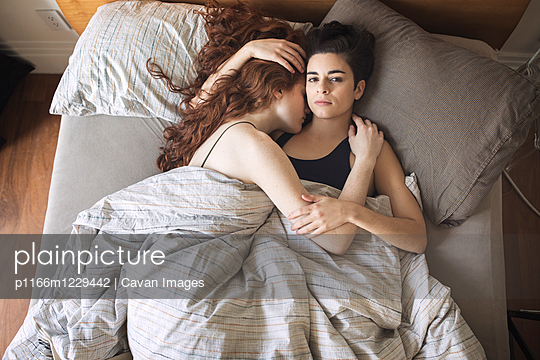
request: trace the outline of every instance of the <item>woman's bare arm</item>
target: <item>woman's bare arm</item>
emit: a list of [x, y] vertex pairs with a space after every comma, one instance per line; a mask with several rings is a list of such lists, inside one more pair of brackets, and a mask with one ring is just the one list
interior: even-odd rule
[[212, 88], [217, 79], [224, 75], [230, 75], [242, 68], [243, 65], [252, 58], [257, 58], [263, 60], [273, 61], [278, 63], [290, 71], [294, 73], [296, 68], [298, 71], [303, 72], [305, 68], [304, 59], [306, 55], [303, 49], [297, 44], [280, 39], [263, 39], [259, 40], [253, 40], [245, 45], [219, 67], [217, 72], [211, 75], [205, 82], [201, 88], [199, 95], [191, 100], [191, 106], [196, 107], [199, 102], [205, 98], [205, 94], [212, 92]]
[[389, 196], [393, 214], [392, 219], [373, 212], [361, 211], [355, 215], [357, 225], [373, 233], [378, 235], [391, 244], [405, 250], [417, 253], [423, 253], [427, 245], [427, 238], [424, 217], [414, 196], [405, 184], [405, 175], [398, 159], [390, 145], [386, 141], [374, 171], [376, 189], [378, 193]]
[[352, 113], [352, 118], [356, 125], [356, 130], [352, 125], [348, 133], [351, 150], [355, 157], [353, 166], [339, 197], [340, 200], [350, 201], [362, 205], [364, 205], [373, 175], [374, 168], [376, 164], [384, 142], [384, 136], [382, 132], [378, 130], [377, 126], [368, 119], [363, 119]]

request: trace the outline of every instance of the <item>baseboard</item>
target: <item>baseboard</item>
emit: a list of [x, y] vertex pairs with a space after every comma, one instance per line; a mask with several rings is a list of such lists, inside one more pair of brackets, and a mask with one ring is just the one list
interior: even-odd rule
[[44, 42], [22, 41], [12, 41], [7, 43], [7, 48], [3, 50], [12, 55], [20, 57], [30, 62], [34, 65], [35, 69], [32, 73], [35, 74], [62, 74], [67, 66], [71, 54], [72, 54], [75, 47], [76, 41], [68, 42]]
[[534, 54], [533, 53], [527, 54], [529, 53], [514, 53], [499, 51], [498, 56], [498, 61], [508, 66], [513, 69], [516, 69], [527, 62]]

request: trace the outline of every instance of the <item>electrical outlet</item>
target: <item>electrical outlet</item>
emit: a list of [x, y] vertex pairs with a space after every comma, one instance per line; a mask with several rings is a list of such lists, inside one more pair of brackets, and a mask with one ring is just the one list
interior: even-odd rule
[[57, 10], [36, 10], [37, 13], [43, 20], [52, 30], [59, 31], [67, 31], [71, 30], [71, 27], [63, 17], [61, 13]]

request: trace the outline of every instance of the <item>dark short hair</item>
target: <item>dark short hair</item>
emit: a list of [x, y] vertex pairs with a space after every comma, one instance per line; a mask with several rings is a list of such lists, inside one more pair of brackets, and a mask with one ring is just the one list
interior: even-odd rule
[[373, 73], [374, 63], [374, 49], [375, 39], [372, 33], [364, 29], [360, 30], [352, 25], [346, 25], [337, 21], [333, 21], [313, 29], [308, 33], [308, 45], [307, 58], [308, 62], [312, 55], [328, 53], [338, 54], [342, 55], [353, 71], [355, 84], [357, 84], [362, 80], [367, 81]]

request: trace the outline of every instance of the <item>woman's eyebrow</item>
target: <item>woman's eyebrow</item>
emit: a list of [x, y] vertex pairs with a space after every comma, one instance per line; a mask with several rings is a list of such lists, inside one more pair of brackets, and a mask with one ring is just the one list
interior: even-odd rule
[[[341, 73], [346, 74], [346, 72], [341, 70], [331, 70], [326, 74], [330, 75], [332, 74]], [[311, 72], [307, 72], [306, 75], [318, 75], [318, 72], [314, 71], [309, 71]]]

